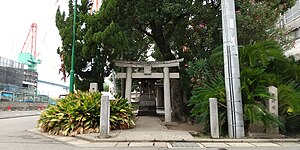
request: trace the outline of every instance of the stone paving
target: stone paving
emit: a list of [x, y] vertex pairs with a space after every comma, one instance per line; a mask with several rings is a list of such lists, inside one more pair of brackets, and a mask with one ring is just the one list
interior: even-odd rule
[[109, 142], [103, 141], [93, 142], [85, 140], [80, 139], [76, 137], [65, 137], [59, 136], [49, 135], [45, 133], [41, 133], [38, 129], [32, 129], [28, 131], [38, 134], [41, 134], [49, 138], [62, 142], [66, 144], [71, 145], [78, 147], [83, 147], [87, 148], [87, 147], [91, 148], [96, 147], [105, 147], [109, 148], [120, 147], [146, 147], [167, 148], [178, 148], [182, 147], [188, 148], [186, 147], [193, 148], [218, 148], [239, 147], [254, 147], [252, 148], [259, 147], [299, 147], [300, 150], [300, 142], [290, 142], [286, 141], [278, 142], [266, 142], [269, 140], [265, 139], [264, 143], [263, 141], [243, 142], [200, 142], [194, 141], [196, 142], [159, 142], [161, 141], [153, 142], [140, 141], [134, 142], [130, 141], [126, 142], [115, 142], [111, 141]]
[[144, 147], [167, 148], [218, 148], [241, 147], [247, 147], [251, 148], [260, 147], [299, 147], [300, 150], [300, 139], [209, 139], [195, 138], [188, 133], [187, 131], [169, 130], [164, 126], [162, 124], [159, 119], [155, 117], [150, 117], [144, 116], [138, 118], [137, 123], [135, 128], [127, 130], [119, 130], [110, 132], [110, 138], [98, 138], [99, 133], [79, 135], [75, 137], [66, 137], [50, 135], [40, 132], [39, 129], [33, 129], [29, 131], [38, 134], [43, 134], [43, 135], [61, 142], [78, 147], [108, 147], [112, 148], [127, 147]]

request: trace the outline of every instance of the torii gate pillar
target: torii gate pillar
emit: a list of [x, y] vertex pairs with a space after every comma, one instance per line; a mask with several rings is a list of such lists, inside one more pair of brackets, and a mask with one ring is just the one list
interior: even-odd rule
[[[171, 109], [172, 111], [171, 104], [170, 83], [170, 78], [179, 78], [179, 73], [170, 73], [169, 68], [172, 67], [178, 67], [179, 63], [183, 61], [183, 57], [182, 59], [173, 60], [169, 61], [155, 62], [143, 62], [135, 61], [137, 62], [129, 61], [115, 61], [116, 66], [121, 67], [125, 67], [126, 69], [126, 73], [117, 73], [117, 78], [126, 78], [125, 98], [127, 98], [129, 103], [131, 103], [131, 95], [132, 79], [136, 78], [137, 79], [163, 79], [164, 89], [164, 103], [165, 121], [166, 123], [171, 122], [172, 122], [171, 115]], [[152, 72], [151, 69], [154, 68], [161, 68], [163, 69], [163, 73], [157, 72]], [[142, 68], [143, 72], [132, 72], [133, 68]]]

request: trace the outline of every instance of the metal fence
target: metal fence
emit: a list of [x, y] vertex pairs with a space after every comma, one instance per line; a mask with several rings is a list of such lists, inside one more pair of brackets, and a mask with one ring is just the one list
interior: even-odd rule
[[285, 21], [284, 19], [285, 24], [287, 24], [291, 22], [300, 17], [300, 4], [299, 0], [297, 0], [295, 5], [291, 8], [285, 13]]
[[3, 67], [7, 67], [19, 69], [24, 69], [24, 64], [18, 62], [8, 59], [4, 58], [0, 56], [0, 66]]

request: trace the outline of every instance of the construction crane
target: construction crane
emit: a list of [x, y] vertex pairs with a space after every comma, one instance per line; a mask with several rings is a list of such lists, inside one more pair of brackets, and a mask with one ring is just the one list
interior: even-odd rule
[[[36, 45], [37, 29], [37, 24], [32, 22], [31, 27], [28, 33], [25, 41], [22, 48], [21, 52], [19, 53], [18, 60], [19, 63], [22, 63], [27, 65], [29, 70], [36, 71], [37, 67], [37, 65], [41, 63], [41, 60], [37, 59]], [[28, 47], [29, 45], [30, 47], [30, 52], [27, 51]]]

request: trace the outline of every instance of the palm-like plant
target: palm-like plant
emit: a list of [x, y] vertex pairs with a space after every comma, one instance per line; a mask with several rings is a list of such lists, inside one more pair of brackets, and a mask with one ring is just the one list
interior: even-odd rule
[[224, 78], [220, 76], [219, 76], [215, 79], [213, 79], [209, 82], [207, 82], [203, 85], [193, 90], [192, 96], [189, 102], [190, 102], [189, 105], [192, 106], [192, 111], [191, 109], [192, 117], [194, 117], [195, 118], [197, 122], [199, 122], [204, 125], [206, 131], [210, 131], [208, 130], [209, 120], [209, 103], [208, 99], [211, 98], [217, 98], [219, 104], [219, 117], [221, 129], [224, 126], [226, 126], [225, 122], [226, 118], [225, 97]]
[[[284, 124], [289, 125], [287, 121], [291, 118], [295, 119], [299, 118], [300, 110], [299, 84], [293, 84], [289, 81], [299, 81], [299, 72], [293, 70], [300, 70], [299, 64], [294, 60], [284, 56], [278, 43], [274, 41], [265, 41], [258, 43], [254, 43], [239, 49], [241, 76], [241, 90], [244, 107], [244, 117], [246, 125], [250, 123], [261, 122], [267, 127], [279, 126], [284, 130]], [[225, 100], [225, 92], [220, 92], [219, 89], [224, 88], [224, 81], [220, 83], [220, 77], [210, 73], [210, 80], [204, 81], [203, 86], [194, 89], [190, 101], [190, 105], [192, 108], [192, 114], [199, 122], [208, 123], [208, 100], [210, 97], [214, 97], [218, 98], [220, 102]], [[270, 97], [267, 88], [270, 86], [278, 87], [279, 95], [278, 99], [279, 101], [279, 118], [267, 112], [266, 106], [266, 102]], [[210, 59], [206, 60], [210, 63], [211, 69], [208, 71], [218, 68], [221, 73], [222, 65], [219, 60], [223, 60], [222, 49], [218, 48], [214, 52]], [[226, 109], [223, 108], [219, 109], [220, 113], [226, 113]], [[298, 125], [292, 127], [295, 129], [300, 127], [298, 121]], [[221, 122], [226, 118], [224, 117]]]
[[[38, 121], [41, 128], [43, 132], [47, 132], [50, 134], [72, 136], [79, 134], [95, 132], [99, 132], [100, 114], [100, 104], [101, 93], [96, 93], [78, 92], [80, 93], [72, 94], [68, 95], [65, 99], [60, 100], [56, 106], [51, 106], [47, 109], [43, 111]], [[111, 109], [110, 117], [111, 129], [125, 129], [133, 127], [135, 126], [134, 119], [135, 117], [132, 112], [133, 111], [132, 106], [128, 104], [126, 99], [117, 98], [116, 100], [112, 101], [110, 105]]]

